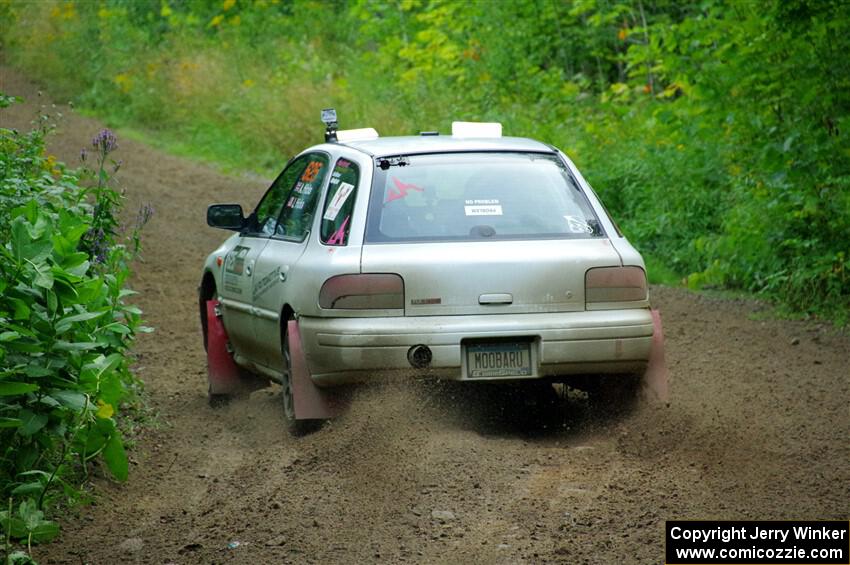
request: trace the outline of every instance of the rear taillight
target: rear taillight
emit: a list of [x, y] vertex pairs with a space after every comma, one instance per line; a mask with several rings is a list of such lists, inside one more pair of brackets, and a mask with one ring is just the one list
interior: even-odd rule
[[319, 295], [319, 306], [324, 309], [404, 309], [404, 286], [403, 279], [397, 274], [352, 274], [331, 277], [324, 282]]
[[585, 296], [587, 305], [617, 302], [637, 302], [646, 301], [648, 297], [646, 276], [644, 271], [641, 267], [628, 266], [624, 267], [615, 267], [593, 268], [586, 271], [585, 284]]

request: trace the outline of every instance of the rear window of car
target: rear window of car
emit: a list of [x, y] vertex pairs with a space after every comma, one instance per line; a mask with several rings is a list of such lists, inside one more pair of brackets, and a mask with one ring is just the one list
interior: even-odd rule
[[554, 155], [526, 153], [453, 153], [445, 154], [416, 155], [388, 160], [389, 168], [377, 167], [369, 204], [366, 241], [375, 243], [386, 242], [462, 241], [519, 239], [588, 238], [604, 236], [601, 226], [587, 199], [563, 163]]

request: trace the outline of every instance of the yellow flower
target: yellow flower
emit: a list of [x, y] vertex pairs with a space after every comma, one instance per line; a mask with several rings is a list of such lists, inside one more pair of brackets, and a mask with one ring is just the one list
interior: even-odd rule
[[172, 13], [172, 11], [170, 7], [167, 3], [163, 3], [161, 7], [161, 16], [166, 18], [170, 16]]
[[61, 172], [56, 165], [57, 165], [57, 158], [53, 155], [48, 155], [43, 166], [44, 170], [49, 172], [54, 175], [59, 175]]
[[251, 88], [255, 83], [256, 82], [251, 79], [245, 79], [243, 82], [243, 86], [247, 88]]
[[235, 4], [237, 0], [224, 0], [222, 7], [223, 11], [227, 11], [232, 8]]
[[103, 402], [102, 400], [97, 400], [98, 409], [96, 413], [97, 417], [103, 419], [107, 419], [112, 417], [114, 413], [114, 409], [112, 405], [108, 403]]
[[125, 73], [120, 73], [114, 77], [114, 81], [118, 86], [122, 93], [127, 94], [132, 90], [133, 83], [133, 79], [129, 74]]
[[64, 11], [62, 14], [62, 18], [66, 20], [71, 20], [76, 18], [77, 14], [76, 14], [74, 5], [72, 2], [68, 2], [65, 6]]
[[221, 24], [224, 19], [223, 15], [220, 14], [214, 17], [213, 17], [209, 24], [209, 27], [217, 27]]
[[241, 24], [241, 19], [240, 15], [237, 14], [229, 20], [231, 25], [237, 26]]

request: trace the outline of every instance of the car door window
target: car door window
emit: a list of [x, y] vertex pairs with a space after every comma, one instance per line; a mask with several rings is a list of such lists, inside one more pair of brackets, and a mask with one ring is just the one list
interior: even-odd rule
[[340, 158], [336, 163], [329, 184], [328, 193], [325, 201], [320, 230], [322, 243], [327, 245], [346, 246], [350, 230], [352, 213], [354, 205], [359, 177], [359, 170], [356, 164], [344, 158]]
[[291, 189], [284, 200], [275, 231], [274, 236], [293, 240], [302, 241], [310, 230], [322, 185], [328, 169], [328, 157], [323, 154], [314, 153], [307, 155], [299, 174], [292, 176], [289, 180]]
[[293, 195], [306, 197], [298, 204], [298, 216], [303, 216], [310, 197], [315, 201], [315, 197], [324, 175], [323, 169], [327, 168], [327, 157], [321, 154], [307, 154], [294, 159], [277, 178], [267, 192], [253, 213], [252, 223], [249, 229], [252, 234], [264, 236], [292, 236], [298, 238], [303, 237], [303, 231], [295, 229], [291, 232], [287, 232], [285, 224], [280, 222], [286, 205], [292, 202]]

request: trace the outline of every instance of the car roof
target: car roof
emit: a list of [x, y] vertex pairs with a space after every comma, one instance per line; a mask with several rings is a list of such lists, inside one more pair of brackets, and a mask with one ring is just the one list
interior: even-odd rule
[[388, 137], [342, 142], [338, 144], [359, 150], [369, 154], [373, 157], [448, 152], [487, 151], [509, 151], [554, 153], [555, 149], [548, 145], [531, 139], [515, 137], [481, 138], [465, 138], [446, 135], [426, 135], [424, 136], [410, 136]]

